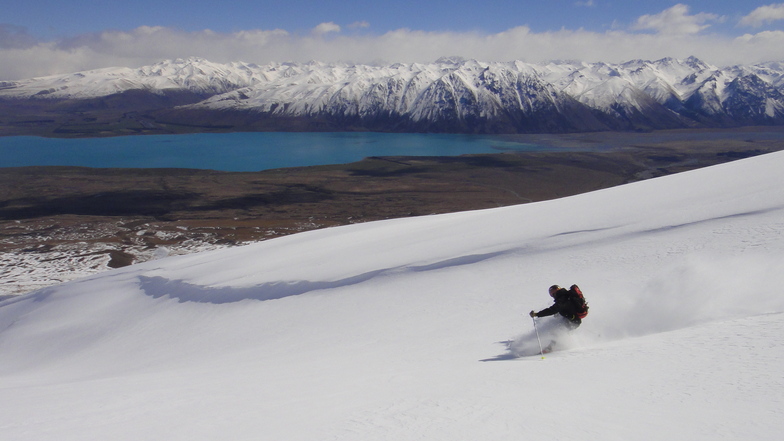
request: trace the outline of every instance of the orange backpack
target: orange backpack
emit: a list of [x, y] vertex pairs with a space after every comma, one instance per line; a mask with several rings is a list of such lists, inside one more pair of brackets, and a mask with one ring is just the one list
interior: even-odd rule
[[581, 319], [585, 318], [587, 316], [589, 307], [579, 287], [575, 284], [570, 287], [569, 291], [570, 295], [570, 299], [573, 304], [575, 308], [575, 316]]

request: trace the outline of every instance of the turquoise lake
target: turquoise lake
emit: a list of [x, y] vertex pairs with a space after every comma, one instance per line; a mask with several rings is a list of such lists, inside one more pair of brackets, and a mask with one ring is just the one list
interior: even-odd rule
[[253, 171], [289, 167], [351, 163], [372, 156], [455, 156], [464, 154], [495, 153], [512, 150], [527, 151], [549, 150], [553, 147], [512, 142], [499, 137], [475, 135], [431, 134], [352, 133], [296, 133], [265, 132], [251, 133], [160, 135], [129, 136], [105, 138], [64, 139], [23, 136], [0, 137], [0, 167], [41, 166], [59, 165], [104, 168], [191, 168], [230, 171]]

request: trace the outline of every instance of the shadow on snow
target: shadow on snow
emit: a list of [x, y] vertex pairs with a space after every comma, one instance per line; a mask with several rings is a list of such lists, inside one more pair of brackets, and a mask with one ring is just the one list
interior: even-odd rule
[[425, 265], [397, 267], [377, 270], [333, 281], [280, 281], [270, 282], [255, 286], [242, 288], [236, 287], [210, 287], [191, 284], [181, 280], [172, 280], [162, 277], [155, 277], [139, 276], [139, 286], [146, 295], [156, 298], [167, 296], [183, 302], [193, 302], [219, 304], [231, 303], [246, 300], [267, 301], [305, 294], [313, 291], [338, 288], [359, 284], [381, 276], [411, 272], [420, 272], [438, 270], [458, 266], [472, 264], [493, 258], [508, 253], [508, 251], [469, 255]]

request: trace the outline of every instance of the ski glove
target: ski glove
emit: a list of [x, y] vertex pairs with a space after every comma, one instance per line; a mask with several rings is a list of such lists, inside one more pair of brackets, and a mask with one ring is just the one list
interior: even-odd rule
[[533, 318], [533, 317], [537, 317], [538, 316], [536, 312], [532, 310], [529, 315]]

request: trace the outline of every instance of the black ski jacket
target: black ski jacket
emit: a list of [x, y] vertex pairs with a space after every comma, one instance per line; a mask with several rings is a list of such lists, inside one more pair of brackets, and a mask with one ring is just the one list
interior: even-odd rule
[[551, 315], [560, 314], [574, 324], [578, 326], [581, 322], [581, 319], [576, 316], [577, 311], [575, 305], [570, 299], [571, 294], [567, 289], [562, 288], [555, 293], [553, 305], [538, 312], [536, 315], [540, 317], [551, 316]]

